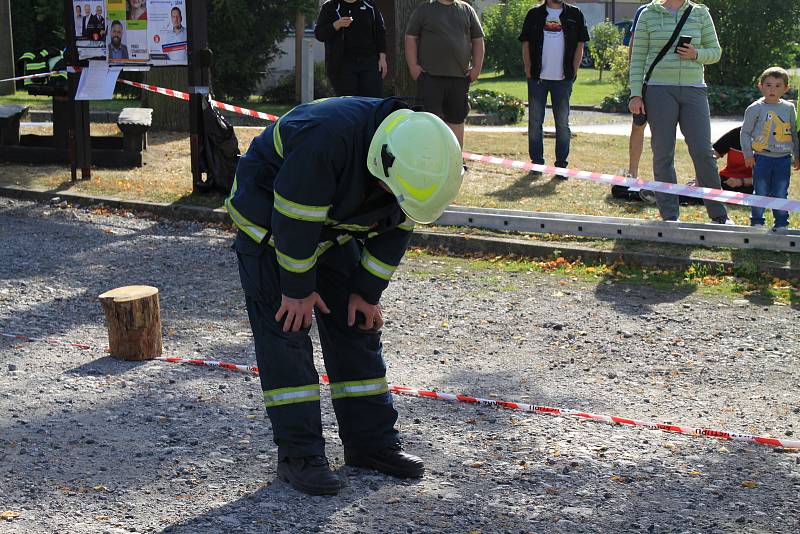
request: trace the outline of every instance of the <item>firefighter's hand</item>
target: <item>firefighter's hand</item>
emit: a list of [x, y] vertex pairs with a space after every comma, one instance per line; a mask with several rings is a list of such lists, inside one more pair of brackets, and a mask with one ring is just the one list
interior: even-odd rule
[[317, 292], [313, 292], [308, 296], [302, 299], [294, 299], [282, 294], [281, 305], [275, 316], [275, 320], [279, 322], [284, 319], [283, 332], [296, 332], [302, 329], [310, 327], [312, 322], [312, 313], [315, 306], [320, 309], [323, 313], [330, 313], [329, 309]]
[[357, 311], [364, 315], [365, 319], [363, 323], [357, 326], [362, 330], [370, 330], [377, 331], [381, 329], [384, 323], [382, 316], [381, 307], [379, 304], [375, 305], [367, 303], [359, 294], [353, 293], [349, 296], [348, 311], [348, 326], [352, 326], [355, 324]]

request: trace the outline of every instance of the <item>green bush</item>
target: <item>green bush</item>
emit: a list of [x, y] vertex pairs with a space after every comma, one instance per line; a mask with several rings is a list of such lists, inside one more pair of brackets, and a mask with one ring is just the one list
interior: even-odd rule
[[496, 114], [502, 124], [513, 124], [519, 122], [524, 115], [525, 106], [523, 101], [513, 96], [506, 93], [502, 93], [489, 90], [477, 89], [479, 90], [470, 91], [468, 96], [470, 107], [483, 113], [491, 113]]
[[591, 40], [589, 42], [589, 48], [596, 67], [599, 71], [599, 79], [602, 80], [603, 69], [609, 69], [611, 61], [615, 54], [618, 46], [622, 44], [622, 32], [613, 23], [607, 21], [596, 24], [592, 30]]
[[629, 50], [627, 46], [619, 45], [610, 50], [608, 55], [609, 61], [609, 68], [611, 75], [612, 82], [618, 90], [624, 90], [629, 88], [629, 78], [630, 62], [628, 58]]
[[[263, 100], [271, 103], [292, 104], [296, 102], [295, 85], [295, 73], [292, 71], [281, 79], [276, 86], [265, 91], [262, 96]], [[326, 75], [324, 62], [317, 62], [314, 66], [314, 99], [325, 98], [335, 96], [335, 93]]]
[[[756, 87], [735, 87], [720, 85], [714, 85], [708, 87], [708, 99], [712, 115], [743, 115], [745, 109], [753, 102], [762, 96]], [[601, 104], [601, 110], [609, 112], [626, 112], [628, 108], [628, 102], [630, 98], [630, 92], [628, 88], [624, 88], [605, 98]], [[798, 95], [796, 89], [785, 95], [785, 99], [796, 99]]]
[[793, 0], [766, 2], [762, 0], [703, 0], [713, 18], [723, 52], [720, 62], [706, 67], [706, 81], [711, 84], [747, 87], [754, 84], [758, 75], [770, 66], [794, 67], [794, 59], [800, 50], [798, 35], [800, 31], [800, 2]]
[[509, 0], [505, 2], [489, 6], [482, 12], [482, 23], [485, 35], [486, 55], [485, 64], [496, 71], [503, 71], [504, 75], [514, 77], [523, 76], [524, 68], [522, 57], [521, 45], [518, 39], [527, 12], [535, 3], [531, 0]]

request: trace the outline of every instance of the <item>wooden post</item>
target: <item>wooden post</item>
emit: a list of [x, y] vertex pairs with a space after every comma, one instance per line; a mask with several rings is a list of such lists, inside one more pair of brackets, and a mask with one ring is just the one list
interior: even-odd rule
[[[0, 79], [10, 78], [15, 76], [12, 30], [11, 19], [11, 7], [10, 0], [0, 0], [0, 36], [0, 71]], [[15, 95], [15, 82], [4, 82], [0, 84], [0, 95]]]
[[109, 339], [110, 355], [125, 360], [146, 360], [161, 356], [162, 352], [162, 340], [158, 289], [150, 286], [125, 286], [108, 291], [100, 295], [99, 298], [106, 316]]

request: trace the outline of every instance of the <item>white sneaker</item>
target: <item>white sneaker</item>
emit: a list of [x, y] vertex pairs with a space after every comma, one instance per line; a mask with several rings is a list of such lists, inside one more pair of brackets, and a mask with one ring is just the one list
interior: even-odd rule
[[721, 218], [715, 218], [710, 221], [715, 224], [726, 225], [735, 225], [735, 223], [730, 219], [726, 217], [724, 219], [720, 217]]
[[655, 192], [648, 190], [643, 189], [639, 191], [639, 196], [641, 200], [648, 203], [655, 204], [656, 202]]

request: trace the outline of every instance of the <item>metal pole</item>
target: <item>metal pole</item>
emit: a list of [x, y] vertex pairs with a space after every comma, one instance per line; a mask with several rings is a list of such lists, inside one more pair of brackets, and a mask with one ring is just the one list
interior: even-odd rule
[[203, 116], [203, 104], [210, 87], [210, 69], [212, 56], [211, 51], [208, 47], [208, 9], [207, 0], [191, 0], [186, 2], [188, 25], [189, 55], [188, 66], [188, 76], [190, 97], [189, 104], [189, 117], [191, 169], [193, 180], [193, 192], [199, 192], [198, 184], [205, 182], [203, 175], [203, 165], [201, 159], [201, 149], [204, 137]]
[[296, 102], [302, 102], [302, 75], [303, 53], [303, 40], [305, 25], [305, 17], [303, 13], [299, 11], [296, 13], [295, 26], [295, 98]]
[[[9, 78], [14, 77], [14, 58], [11, 15], [11, 9], [10, 0], [0, 0], [0, 36], [5, 36], [0, 38], [0, 79]], [[0, 95], [13, 95], [15, 92], [15, 82], [0, 83]]]
[[616, 0], [611, 0], [611, 22], [614, 23], [616, 22], [616, 13], [615, 15]]

